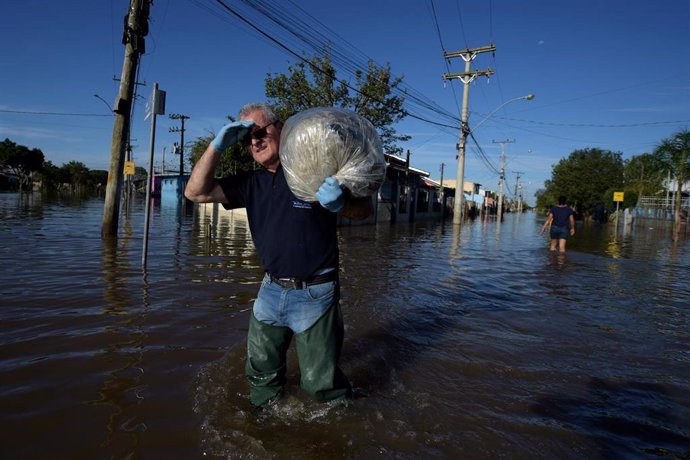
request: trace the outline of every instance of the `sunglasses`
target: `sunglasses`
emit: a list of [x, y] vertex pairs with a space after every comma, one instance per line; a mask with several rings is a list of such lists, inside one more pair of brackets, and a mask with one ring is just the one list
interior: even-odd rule
[[244, 145], [251, 146], [253, 140], [260, 140], [266, 137], [267, 133], [267, 128], [272, 125], [278, 122], [278, 119], [260, 128], [246, 134], [243, 139]]

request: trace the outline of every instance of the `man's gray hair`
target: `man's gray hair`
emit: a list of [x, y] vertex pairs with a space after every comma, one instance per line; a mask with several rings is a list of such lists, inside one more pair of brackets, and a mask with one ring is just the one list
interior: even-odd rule
[[274, 106], [263, 102], [261, 103], [253, 103], [247, 104], [241, 108], [239, 114], [239, 118], [243, 118], [245, 116], [254, 111], [260, 111], [263, 115], [265, 119], [268, 124], [276, 122], [281, 120], [274, 110]]

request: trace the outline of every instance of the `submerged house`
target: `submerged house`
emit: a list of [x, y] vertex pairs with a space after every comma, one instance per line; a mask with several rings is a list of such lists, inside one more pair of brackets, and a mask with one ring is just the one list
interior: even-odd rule
[[180, 175], [179, 173], [155, 176], [152, 193], [153, 196], [160, 196], [162, 206], [171, 207], [177, 206], [185, 200], [184, 195], [184, 190], [191, 174]]
[[341, 225], [359, 225], [363, 224], [409, 222], [441, 218], [442, 202], [445, 202], [445, 216], [449, 215], [452, 210], [454, 190], [444, 186], [443, 199], [439, 183], [429, 178], [430, 173], [410, 166], [409, 160], [389, 154], [384, 154], [387, 165], [385, 180], [380, 189], [377, 196], [374, 215], [362, 221], [353, 221], [341, 216]]

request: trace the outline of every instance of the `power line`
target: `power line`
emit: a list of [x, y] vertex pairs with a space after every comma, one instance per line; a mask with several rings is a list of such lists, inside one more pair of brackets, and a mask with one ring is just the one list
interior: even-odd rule
[[[540, 121], [497, 116], [493, 119], [499, 119], [536, 124], [549, 126], [572, 127], [608, 128], [623, 128], [647, 126], [666, 124], [689, 123], [690, 120], [659, 121], [655, 122], [632, 123], [628, 124], [605, 124], [583, 123], [564, 123], [544, 122]], [[480, 113], [474, 112], [480, 115]]]
[[494, 43], [493, 40], [493, 4], [492, 0], [489, 0], [489, 43]]
[[112, 114], [104, 114], [82, 113], [74, 113], [52, 112], [28, 111], [14, 110], [0, 109], [0, 112], [9, 113], [23, 114], [32, 115], [40, 115], [63, 116], [79, 116], [102, 117], [112, 117]]
[[[354, 46], [338, 35], [317, 19], [301, 8], [292, 0], [288, 0], [297, 10], [301, 11], [303, 16], [308, 17], [308, 22], [297, 16], [291, 16], [282, 12], [279, 17], [275, 11], [280, 11], [281, 4], [273, 0], [266, 0], [267, 6], [262, 8], [262, 11], [268, 13], [272, 19], [276, 17], [281, 18], [286, 17], [291, 19], [285, 29], [290, 33], [294, 33], [293, 27], [297, 27], [300, 34], [309, 37], [315, 33], [317, 39], [311, 45], [313, 51], [317, 52], [322, 51], [325, 42], [334, 43], [333, 47], [342, 56], [341, 64], [350, 66], [350, 71], [354, 76], [359, 69], [366, 68], [372, 60]], [[403, 95], [406, 99], [410, 99], [423, 108], [451, 119], [457, 122], [457, 117], [443, 108], [420, 92], [401, 81], [402, 91], [392, 87], [392, 91]], [[242, 0], [255, 9], [262, 5], [257, 5], [255, 1]], [[353, 51], [361, 60], [357, 62], [347, 55]], [[338, 51], [339, 43], [345, 44], [345, 49]], [[319, 32], [315, 26], [319, 26], [325, 32]], [[336, 40], [332, 40], [329, 36], [335, 36]], [[273, 8], [269, 3], [273, 3]], [[380, 64], [375, 64], [380, 68]]]
[[[433, 0], [430, 0], [430, 2], [432, 13], [432, 18], [435, 26], [442, 52], [445, 53], [446, 50], [443, 44], [442, 36], [439, 25], [435, 7]], [[455, 91], [455, 87], [453, 85], [451, 80], [450, 84], [451, 90], [453, 94], [453, 98], [455, 102], [458, 113], [461, 110], [459, 102], [458, 97]], [[452, 73], [451, 72], [450, 65], [450, 59], [444, 59], [445, 66], [448, 74]]]
[[469, 43], [465, 34], [465, 32], [462, 13], [459, 0], [456, 0], [456, 5], [458, 13], [459, 19], [460, 28], [462, 35], [463, 41], [465, 45], [465, 48], [469, 48]]
[[494, 166], [486, 155], [474, 136], [474, 135], [471, 131], [470, 136], [476, 147], [477, 151], [479, 157], [487, 167], [489, 169], [496, 174], [500, 174], [499, 170]]
[[[285, 9], [268, 1], [264, 4], [259, 5], [252, 2], [248, 5], [260, 14], [307, 45], [316, 51], [322, 51], [329, 48], [323, 39], [327, 38], [316, 30], [315, 24], [320, 24], [325, 28], [319, 21], [312, 17], [314, 24], [308, 24], [293, 16]], [[274, 36], [261, 29], [244, 16], [221, 0], [214, 0], [219, 6], [237, 18], [252, 29], [299, 60], [305, 63], [318, 72], [325, 73], [323, 69], [316, 66]], [[367, 97], [404, 115], [434, 125], [452, 128], [457, 128], [457, 126], [435, 121], [407, 110], [396, 109], [391, 107], [384, 101], [366, 94], [355, 88], [348, 82], [341, 79], [336, 79], [339, 83], [363, 96]], [[425, 101], [422, 96], [415, 96], [411, 87], [409, 91], [396, 90], [408, 101], [413, 100], [421, 107], [431, 111], [435, 114], [443, 116], [456, 122], [460, 122], [457, 118], [429, 100]], [[336, 46], [332, 46], [334, 61], [356, 74], [365, 66], [355, 64], [342, 50]], [[289, 19], [296, 22], [296, 27], [288, 23]], [[276, 30], [272, 26], [269, 30]], [[280, 11], [280, 16], [275, 12]], [[277, 8], [271, 8], [272, 4]]]

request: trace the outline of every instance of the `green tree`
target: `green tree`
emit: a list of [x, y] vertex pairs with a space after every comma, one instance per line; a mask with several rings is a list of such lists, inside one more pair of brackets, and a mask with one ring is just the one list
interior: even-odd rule
[[553, 184], [551, 180], [546, 180], [544, 184], [544, 188], [540, 189], [535, 193], [536, 201], [536, 208], [539, 209], [545, 210], [557, 202], [557, 196], [555, 192]]
[[561, 160], [553, 167], [551, 180], [546, 183], [547, 185], [544, 196], [552, 199], [560, 195], [566, 196], [569, 203], [587, 216], [598, 202], [610, 203], [613, 197], [608, 195], [612, 187], [618, 191], [623, 190], [624, 178], [623, 173], [624, 169], [621, 154], [595, 148], [587, 148], [572, 152], [569, 157]]
[[[240, 144], [235, 144], [227, 149], [221, 156], [215, 171], [215, 177], [224, 177], [230, 174], [233, 174], [239, 171], [255, 169], [256, 165], [251, 154], [246, 147]], [[205, 151], [211, 141], [215, 138], [216, 134], [211, 133], [207, 136], [203, 136], [196, 139], [190, 146], [191, 151], [189, 160], [193, 168]], [[229, 116], [229, 121], [234, 121], [234, 118]]]
[[343, 107], [347, 104], [349, 91], [345, 84], [337, 80], [335, 69], [332, 65], [327, 50], [324, 55], [314, 57], [307, 63], [303, 61], [288, 66], [288, 74], [268, 74], [265, 80], [265, 89], [266, 95], [270, 102], [276, 106], [276, 111], [281, 118], [286, 119], [292, 115], [310, 108], [322, 106]]
[[83, 163], [76, 161], [70, 161], [60, 168], [63, 172], [63, 177], [67, 180], [63, 183], [67, 183], [71, 185], [73, 191], [80, 192], [84, 190], [84, 186], [88, 184], [90, 177], [88, 168]]
[[306, 62], [302, 61], [288, 66], [288, 74], [268, 74], [265, 80], [265, 89], [268, 100], [277, 107], [277, 111], [283, 119], [309, 108], [318, 107], [337, 107], [357, 112], [372, 123], [380, 136], [385, 152], [391, 154], [399, 154], [403, 151], [396, 143], [409, 140], [410, 136], [397, 134], [393, 126], [407, 116], [402, 107], [405, 99], [392, 93], [402, 82], [402, 78], [392, 78], [389, 64], [381, 68], [370, 60], [366, 73], [360, 70], [356, 72], [356, 78], [351, 91], [347, 84], [337, 78], [335, 69], [332, 65], [329, 52], [325, 50], [322, 56], [314, 56]]
[[657, 152], [651, 154], [647, 153], [635, 156], [624, 162], [624, 174], [625, 188], [629, 190], [635, 190], [638, 196], [648, 196], [657, 195], [663, 191], [663, 183], [667, 173], [667, 167], [660, 154]]
[[7, 137], [0, 145], [0, 165], [4, 166], [10, 174], [18, 179], [20, 186], [20, 190], [30, 189], [32, 182], [33, 173], [39, 171], [42, 167], [45, 160], [43, 152], [38, 148], [30, 149], [25, 146], [16, 144]]
[[37, 180], [40, 180], [42, 190], [53, 190], [57, 189], [60, 182], [60, 168], [54, 165], [50, 160], [45, 161], [41, 170], [36, 174]]
[[89, 177], [88, 182], [92, 189], [96, 191], [100, 191], [101, 189], [105, 189], [107, 182], [108, 175], [108, 171], [104, 170], [90, 170], [88, 176]]
[[658, 154], [677, 181], [674, 207], [676, 228], [678, 231], [681, 220], [681, 198], [683, 185], [690, 177], [690, 130], [683, 130], [664, 140], [655, 148], [655, 154]]
[[52, 191], [72, 191], [84, 193], [96, 191], [104, 187], [107, 181], [108, 172], [103, 170], [90, 170], [82, 163], [74, 161], [64, 164], [60, 167], [55, 166], [51, 161], [46, 161], [41, 170], [37, 173], [37, 177], [40, 181], [42, 190], [47, 192]]
[[148, 177], [148, 173], [147, 169], [141, 166], [135, 166], [134, 175], [132, 175], [132, 180], [136, 182], [146, 181]]

